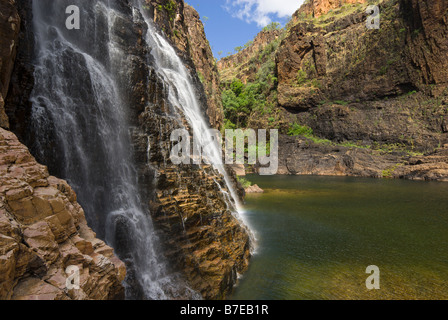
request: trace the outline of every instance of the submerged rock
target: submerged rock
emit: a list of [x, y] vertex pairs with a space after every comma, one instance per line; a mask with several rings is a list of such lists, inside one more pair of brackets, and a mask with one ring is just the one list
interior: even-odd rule
[[257, 184], [251, 186], [246, 188], [245, 191], [247, 193], [264, 193], [264, 190], [260, 188]]

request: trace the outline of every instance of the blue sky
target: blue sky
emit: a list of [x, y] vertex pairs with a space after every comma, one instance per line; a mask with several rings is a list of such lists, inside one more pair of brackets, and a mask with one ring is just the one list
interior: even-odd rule
[[242, 46], [254, 38], [262, 28], [271, 22], [279, 22], [283, 25], [288, 21], [290, 17], [300, 6], [305, 0], [186, 0], [187, 3], [192, 6], [199, 12], [201, 19], [205, 24], [205, 28], [206, 34], [212, 48], [215, 57], [219, 58], [218, 52], [223, 51], [222, 57], [227, 55], [228, 52], [234, 52], [235, 47]]

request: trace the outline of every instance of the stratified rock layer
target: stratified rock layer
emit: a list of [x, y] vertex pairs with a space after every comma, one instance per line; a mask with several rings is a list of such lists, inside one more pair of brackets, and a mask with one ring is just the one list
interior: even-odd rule
[[[171, 133], [176, 129], [187, 128], [191, 134], [191, 128], [184, 115], [179, 114], [179, 106], [171, 105], [168, 98], [167, 84], [160, 79], [151, 65], [146, 64], [144, 58], [133, 59], [142, 62], [134, 65], [135, 81], [143, 81], [144, 85], [136, 86], [129, 83], [134, 101], [144, 101], [144, 107], [136, 109], [136, 128], [133, 132], [140, 183], [146, 193], [152, 217], [160, 235], [165, 254], [173, 266], [182, 272], [190, 285], [207, 299], [222, 299], [229, 296], [237, 280], [237, 276], [247, 270], [251, 253], [251, 245], [250, 232], [239, 219], [237, 213], [229, 206], [228, 189], [222, 175], [208, 165], [173, 165], [169, 159], [172, 145], [170, 141]], [[219, 105], [214, 105], [207, 94], [207, 86], [213, 87], [218, 76], [211, 74], [215, 71], [214, 60], [207, 60], [213, 56], [203, 33], [203, 27], [198, 15], [180, 0], [174, 1], [176, 5], [171, 12], [168, 0], [149, 1], [149, 9], [156, 24], [167, 37], [191, 73], [194, 89], [205, 116], [216, 128], [221, 126]], [[204, 78], [202, 84], [196, 72], [203, 72]], [[150, 77], [137, 77], [142, 72]], [[200, 32], [193, 38], [189, 37], [194, 32]]]
[[[37, 299], [53, 300], [78, 299], [114, 299], [123, 298], [123, 288], [121, 283], [124, 279], [126, 272], [124, 265], [114, 254], [113, 249], [97, 238], [95, 234], [87, 225], [84, 212], [76, 200], [76, 195], [69, 185], [64, 181], [49, 175], [46, 167], [37, 163], [26, 147], [19, 142], [15, 135], [0, 128], [0, 299], [32, 300]], [[80, 289], [68, 289], [66, 285], [67, 276], [65, 272], [68, 266], [77, 266], [80, 272]]]
[[281, 136], [279, 154], [280, 161], [278, 174], [311, 175], [348, 176], [354, 176], [378, 178], [396, 178], [414, 180], [439, 181], [448, 181], [448, 145], [443, 146], [433, 153], [428, 155], [411, 155], [404, 152], [391, 152], [391, 153], [363, 148], [317, 143], [308, 138]]

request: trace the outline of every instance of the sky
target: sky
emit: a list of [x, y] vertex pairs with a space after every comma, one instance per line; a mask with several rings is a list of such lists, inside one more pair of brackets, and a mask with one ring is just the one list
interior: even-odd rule
[[[227, 56], [229, 52], [234, 53], [234, 49], [239, 46], [242, 46], [255, 37], [262, 28], [272, 22], [280, 22], [283, 27], [295, 11], [300, 7], [304, 0], [186, 0], [185, 2], [194, 7], [198, 12], [205, 27], [206, 34], [216, 58]], [[217, 55], [222, 50], [222, 56]]]

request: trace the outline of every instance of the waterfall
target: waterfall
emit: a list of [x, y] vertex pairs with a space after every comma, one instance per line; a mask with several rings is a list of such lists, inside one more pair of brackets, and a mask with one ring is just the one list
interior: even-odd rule
[[[77, 193], [79, 202], [84, 209], [89, 226], [114, 249], [118, 256], [126, 263], [128, 272], [124, 285], [127, 299], [156, 299], [187, 298], [200, 299], [199, 295], [185, 284], [179, 274], [172, 273], [161, 251], [159, 239], [153, 225], [148, 207], [141, 198], [132, 142], [129, 110], [131, 105], [119, 84], [126, 80], [126, 60], [128, 53], [123, 48], [122, 22], [140, 10], [148, 26], [147, 39], [158, 75], [166, 83], [170, 104], [179, 108], [180, 113], [188, 120], [196, 137], [204, 139], [211, 139], [202, 133], [210, 127], [204, 119], [188, 72], [173, 48], [155, 29], [152, 21], [145, 14], [140, 2], [135, 4], [134, 12], [119, 0], [82, 1], [78, 0], [33, 0], [33, 28], [36, 40], [35, 83], [30, 99], [32, 103], [32, 114], [30, 132], [34, 144], [30, 148], [38, 160], [50, 167], [51, 173], [67, 180]], [[213, 143], [212, 162], [225, 179], [226, 189], [218, 184], [231, 211], [239, 218], [238, 211], [240, 207], [237, 196], [223, 165], [219, 165], [216, 157], [221, 157], [221, 150]], [[67, 6], [77, 5], [81, 12], [81, 30], [68, 30], [65, 23]]]
[[135, 1], [134, 3], [140, 10], [148, 26], [148, 30], [146, 40], [151, 50], [151, 54], [154, 58], [156, 72], [166, 83], [169, 91], [168, 96], [170, 103], [177, 108], [188, 121], [193, 131], [194, 136], [200, 146], [209, 146], [207, 154], [208, 160], [223, 177], [230, 194], [230, 197], [220, 184], [215, 181], [218, 185], [224, 198], [228, 206], [240, 222], [246, 225], [249, 225], [243, 214], [243, 210], [236, 191], [223, 165], [222, 152], [221, 146], [214, 141], [211, 135], [207, 134], [210, 126], [202, 115], [201, 106], [196, 95], [191, 77], [189, 72], [175, 50], [169, 43], [156, 29], [152, 20], [142, 7], [141, 1]]
[[[189, 289], [182, 286], [177, 274], [170, 274], [166, 263], [162, 257], [149, 213], [139, 197], [138, 182], [134, 161], [127, 114], [128, 106], [122, 97], [117, 84], [120, 72], [119, 67], [127, 54], [116, 44], [115, 23], [121, 16], [118, 2], [108, 1], [39, 0], [33, 2], [34, 29], [37, 49], [35, 65], [35, 86], [31, 96], [32, 108], [32, 130], [35, 142], [31, 149], [38, 159], [57, 163], [56, 173], [70, 183], [78, 194], [78, 200], [85, 210], [89, 225], [116, 250], [119, 257], [128, 265], [128, 275], [125, 281], [126, 297], [132, 299], [166, 299], [182, 297]], [[79, 30], [69, 30], [65, 29], [66, 7], [76, 3], [81, 10], [83, 28]], [[190, 290], [189, 295], [195, 298], [200, 297]]]

